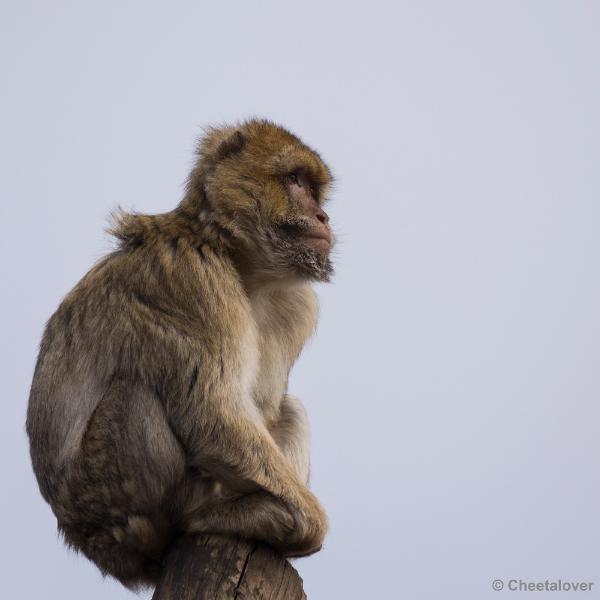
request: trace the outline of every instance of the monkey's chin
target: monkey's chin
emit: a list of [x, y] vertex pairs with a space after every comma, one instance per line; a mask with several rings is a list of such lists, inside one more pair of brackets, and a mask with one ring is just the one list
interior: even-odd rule
[[329, 251], [325, 252], [318, 250], [311, 246], [307, 245], [295, 252], [292, 263], [295, 271], [303, 278], [314, 281], [321, 282], [329, 282], [333, 273], [333, 265], [329, 257]]
[[295, 235], [283, 235], [279, 234], [272, 237], [272, 246], [273, 251], [271, 265], [280, 278], [290, 276], [306, 280], [320, 282], [329, 282], [334, 271], [330, 256], [331, 243], [324, 239], [299, 235], [294, 231]]

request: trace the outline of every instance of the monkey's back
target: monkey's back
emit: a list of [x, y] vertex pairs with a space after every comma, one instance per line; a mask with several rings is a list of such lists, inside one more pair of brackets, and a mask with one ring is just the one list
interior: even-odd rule
[[[177, 254], [160, 240], [131, 251], [118, 251], [100, 262], [70, 292], [49, 321], [43, 337], [31, 389], [27, 419], [32, 461], [43, 497], [49, 502], [67, 542], [83, 552], [101, 568], [129, 586], [154, 582], [162, 549], [179, 527], [188, 503], [201, 501], [198, 490], [209, 492], [215, 482], [187, 473], [184, 451], [169, 425], [164, 408], [184, 392], [177, 385], [195, 347], [206, 346], [208, 325], [200, 319], [205, 290], [191, 290], [188, 278], [199, 257], [181, 244]], [[188, 293], [194, 295], [193, 306], [189, 305]]]

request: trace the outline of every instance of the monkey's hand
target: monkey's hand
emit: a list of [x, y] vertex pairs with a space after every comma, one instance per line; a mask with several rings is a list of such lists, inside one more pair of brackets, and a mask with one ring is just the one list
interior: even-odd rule
[[307, 528], [303, 518], [296, 519], [284, 503], [266, 492], [259, 491], [219, 504], [204, 508], [201, 512], [192, 515], [184, 527], [188, 531], [211, 533], [234, 534], [245, 538], [263, 541], [273, 547], [284, 555], [290, 557], [306, 556], [315, 552], [321, 548], [322, 541], [313, 529]]
[[327, 517], [312, 494], [305, 499], [307, 504], [311, 506], [310, 510], [297, 510], [265, 491], [258, 491], [222, 502], [216, 502], [190, 514], [183, 524], [184, 530], [191, 532], [233, 534], [248, 539], [260, 540], [270, 545], [287, 557], [297, 557], [312, 554], [321, 548], [326, 530]]

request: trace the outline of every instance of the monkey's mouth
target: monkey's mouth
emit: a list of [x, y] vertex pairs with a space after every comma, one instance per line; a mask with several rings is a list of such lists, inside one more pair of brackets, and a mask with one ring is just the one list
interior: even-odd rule
[[281, 232], [289, 239], [299, 238], [308, 241], [320, 241], [327, 242], [330, 246], [333, 240], [331, 231], [327, 228], [313, 228], [307, 225], [303, 222], [288, 222], [281, 225]]
[[304, 238], [310, 240], [321, 240], [325, 241], [329, 244], [331, 244], [331, 236], [330, 234], [322, 233], [316, 233], [310, 232], [312, 233], [307, 233], [302, 236]]
[[331, 235], [327, 235], [326, 233], [322, 232], [310, 232], [302, 235], [301, 237], [301, 241], [309, 247], [313, 248], [318, 251], [326, 253], [330, 251], [332, 243]]

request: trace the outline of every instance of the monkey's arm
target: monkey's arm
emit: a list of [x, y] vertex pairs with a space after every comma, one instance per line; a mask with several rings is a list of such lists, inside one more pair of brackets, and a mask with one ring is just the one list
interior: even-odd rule
[[306, 410], [302, 403], [297, 397], [285, 394], [282, 400], [279, 419], [270, 429], [272, 436], [302, 482], [308, 483], [310, 466], [309, 449], [309, 425]]
[[[184, 440], [191, 462], [225, 483], [231, 488], [247, 495], [219, 504], [215, 504], [198, 514], [190, 515], [187, 526], [190, 530], [223, 532], [261, 539], [275, 546], [288, 555], [297, 556], [312, 553], [320, 548], [327, 528], [326, 515], [314, 496], [300, 479], [267, 430], [254, 413], [250, 404], [241, 398], [225, 401], [214, 396], [202, 399], [200, 412], [189, 416], [189, 422], [196, 422], [195, 435]], [[258, 490], [248, 495], [250, 489]]]

